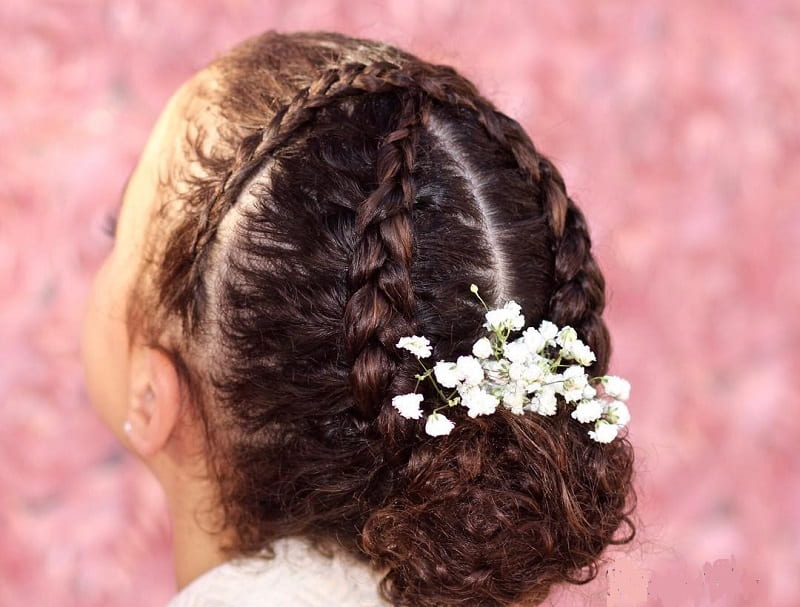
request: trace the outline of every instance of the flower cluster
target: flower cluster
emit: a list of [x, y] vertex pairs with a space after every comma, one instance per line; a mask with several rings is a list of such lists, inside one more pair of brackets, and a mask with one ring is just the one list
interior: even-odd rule
[[631, 418], [625, 402], [629, 397], [630, 385], [625, 379], [611, 375], [589, 378], [584, 369], [597, 360], [591, 348], [579, 339], [575, 330], [569, 326], [559, 327], [544, 319], [537, 328], [527, 327], [517, 339], [509, 340], [510, 332], [523, 330], [525, 319], [517, 302], [509, 301], [501, 308], [489, 310], [473, 283], [470, 288], [487, 310], [483, 326], [490, 333], [473, 344], [472, 355], [459, 356], [456, 361], [438, 361], [429, 369], [423, 361], [432, 354], [428, 339], [422, 336], [407, 336], [400, 339], [395, 346], [409, 351], [416, 356], [425, 373], [415, 375], [417, 385], [414, 392], [395, 396], [391, 402], [402, 416], [411, 419], [419, 419], [424, 415], [421, 407], [423, 396], [415, 391], [421, 381], [430, 378], [443, 403], [427, 415], [425, 430], [431, 437], [449, 434], [455, 424], [439, 410], [457, 406], [466, 407], [469, 417], [493, 414], [500, 405], [519, 415], [529, 411], [548, 416], [556, 414], [558, 397], [573, 407], [571, 417], [582, 423], [594, 424], [588, 434], [593, 440], [603, 443], [611, 442]]

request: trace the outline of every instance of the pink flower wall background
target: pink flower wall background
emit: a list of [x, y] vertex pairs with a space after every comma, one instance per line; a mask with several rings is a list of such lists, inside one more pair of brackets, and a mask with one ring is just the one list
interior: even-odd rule
[[195, 70], [240, 39], [266, 30], [331, 29], [397, 43], [428, 59], [450, 63], [474, 79], [501, 109], [526, 125], [536, 145], [560, 167], [571, 194], [589, 217], [596, 252], [609, 284], [608, 320], [615, 340], [612, 371], [632, 380], [630, 436], [638, 450], [639, 536], [634, 546], [613, 552], [594, 583], [556, 592], [551, 605], [694, 606], [800, 605], [800, 406], [800, 270], [800, 3], [788, 0], [594, 2], [528, 2], [433, 0], [351, 1], [20, 1], [0, 3], [0, 404], [0, 606], [121, 606], [162, 605], [174, 592], [168, 529], [160, 490], [144, 468], [120, 448], [90, 410], [82, 383], [77, 344], [82, 303], [91, 278], [110, 245], [100, 229], [105, 213], [113, 209], [153, 122], [170, 93]]

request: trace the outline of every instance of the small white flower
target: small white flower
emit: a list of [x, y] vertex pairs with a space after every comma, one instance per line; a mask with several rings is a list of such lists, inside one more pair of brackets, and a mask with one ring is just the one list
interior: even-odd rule
[[595, 425], [595, 429], [588, 432], [589, 436], [594, 440], [601, 443], [610, 443], [618, 435], [618, 427], [616, 424], [610, 423], [600, 418]]
[[522, 337], [526, 345], [531, 353], [536, 354], [540, 353], [545, 344], [545, 340], [539, 332], [533, 327], [529, 327], [523, 332]]
[[521, 379], [527, 383], [537, 382], [543, 377], [544, 373], [542, 369], [539, 365], [535, 364], [527, 364], [524, 368]]
[[524, 316], [521, 312], [521, 306], [514, 301], [509, 301], [504, 307], [509, 310], [510, 316], [510, 325], [512, 330], [520, 330], [524, 326], [525, 322]]
[[491, 331], [495, 331], [503, 328], [509, 317], [507, 311], [503, 308], [500, 308], [487, 311], [485, 315], [486, 321], [483, 326]]
[[426, 358], [430, 356], [431, 352], [429, 340], [426, 337], [413, 335], [400, 338], [396, 345], [399, 348], [407, 349], [409, 351], [419, 358]]
[[433, 370], [436, 380], [441, 386], [451, 388], [455, 387], [462, 379], [462, 377], [455, 362], [439, 361], [434, 365]]
[[504, 392], [502, 401], [504, 405], [511, 410], [514, 414], [521, 415], [524, 413], [525, 397], [525, 392], [514, 386], [508, 386]]
[[547, 357], [539, 355], [534, 355], [533, 364], [539, 368], [543, 376], [551, 375], [551, 368], [554, 361]]
[[629, 423], [631, 416], [628, 408], [624, 402], [620, 400], [615, 400], [607, 405], [604, 416], [608, 421], [621, 427], [625, 426]]
[[547, 342], [548, 341], [554, 340], [559, 331], [558, 327], [552, 322], [547, 320], [543, 320], [540, 324], [538, 331], [543, 339]]
[[563, 326], [559, 331], [555, 339], [556, 343], [563, 348], [569, 344], [577, 340], [577, 333], [573, 327], [569, 326]]
[[514, 382], [519, 381], [522, 377], [525, 370], [525, 365], [520, 362], [512, 362], [508, 367], [508, 376], [510, 380]]
[[485, 314], [486, 321], [483, 326], [491, 331], [495, 331], [506, 328], [517, 330], [524, 326], [524, 317], [521, 313], [521, 307], [515, 301], [509, 301], [501, 308], [490, 310]]
[[630, 390], [630, 383], [626, 380], [617, 376], [610, 375], [602, 377], [602, 381], [605, 393], [618, 400], [625, 401], [629, 400]]
[[545, 416], [554, 415], [557, 409], [556, 391], [550, 386], [546, 386], [535, 395], [531, 400], [531, 407], [538, 413]]
[[542, 385], [541, 382], [536, 381], [527, 383], [523, 383], [526, 394], [530, 394], [537, 391], [542, 389]]
[[406, 393], [408, 394], [397, 395], [392, 398], [392, 404], [399, 412], [404, 417], [410, 419], [419, 419], [423, 413], [420, 408], [420, 404], [423, 399], [423, 395], [416, 393]]
[[559, 373], [551, 373], [548, 369], [544, 374], [542, 381], [546, 388], [551, 389], [556, 393], [561, 393], [563, 390], [563, 375]]
[[482, 389], [475, 386], [472, 386], [460, 392], [462, 397], [461, 404], [468, 408], [468, 415], [473, 418], [479, 415], [486, 415], [494, 413], [499, 402], [498, 398]]
[[587, 385], [584, 389], [582, 394], [582, 398], [588, 400], [592, 399], [596, 396], [597, 392], [595, 388], [589, 385]]
[[603, 401], [593, 399], [580, 402], [570, 416], [583, 423], [593, 422], [599, 419], [603, 415], [604, 409], [604, 405]]
[[473, 345], [472, 352], [474, 356], [481, 359], [485, 359], [491, 356], [493, 353], [492, 345], [490, 341], [487, 337], [482, 337]]
[[572, 365], [563, 372], [563, 383], [560, 391], [567, 402], [573, 402], [579, 400], [583, 397], [583, 392], [587, 384], [588, 379], [585, 372], [582, 367], [576, 365]]
[[460, 378], [466, 385], [476, 385], [484, 379], [484, 372], [479, 360], [472, 356], [459, 356], [456, 362], [456, 367]]
[[596, 360], [596, 356], [588, 345], [584, 344], [581, 340], [577, 339], [576, 340], [567, 344], [562, 350], [562, 354], [567, 358], [573, 359], [583, 366], [588, 366]]
[[497, 360], [489, 359], [483, 361], [482, 365], [488, 380], [497, 383], [504, 383], [505, 381], [504, 375], [507, 371], [508, 363], [505, 359]]
[[529, 359], [531, 355], [530, 351], [523, 338], [516, 338], [518, 339], [505, 343], [503, 347], [503, 354], [510, 362], [524, 363]]
[[454, 426], [454, 423], [445, 416], [435, 412], [428, 416], [425, 428], [426, 433], [431, 436], [437, 436], [446, 435], [450, 433]]

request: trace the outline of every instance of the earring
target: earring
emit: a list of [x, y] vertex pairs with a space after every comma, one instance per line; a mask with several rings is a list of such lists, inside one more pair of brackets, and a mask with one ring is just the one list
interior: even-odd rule
[[132, 424], [130, 420], [126, 420], [123, 425], [123, 431], [126, 435], [130, 435], [132, 431]]

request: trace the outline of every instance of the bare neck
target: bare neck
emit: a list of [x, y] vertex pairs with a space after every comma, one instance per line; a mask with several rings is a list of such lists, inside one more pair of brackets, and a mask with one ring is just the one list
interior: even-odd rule
[[175, 466], [170, 462], [158, 462], [162, 465], [151, 466], [165, 493], [173, 537], [173, 559], [178, 591], [200, 576], [225, 562], [230, 558], [222, 549], [223, 543], [230, 540], [230, 533], [221, 533], [219, 522], [220, 518], [218, 508], [215, 502], [212, 484], [203, 471], [191, 470]]

